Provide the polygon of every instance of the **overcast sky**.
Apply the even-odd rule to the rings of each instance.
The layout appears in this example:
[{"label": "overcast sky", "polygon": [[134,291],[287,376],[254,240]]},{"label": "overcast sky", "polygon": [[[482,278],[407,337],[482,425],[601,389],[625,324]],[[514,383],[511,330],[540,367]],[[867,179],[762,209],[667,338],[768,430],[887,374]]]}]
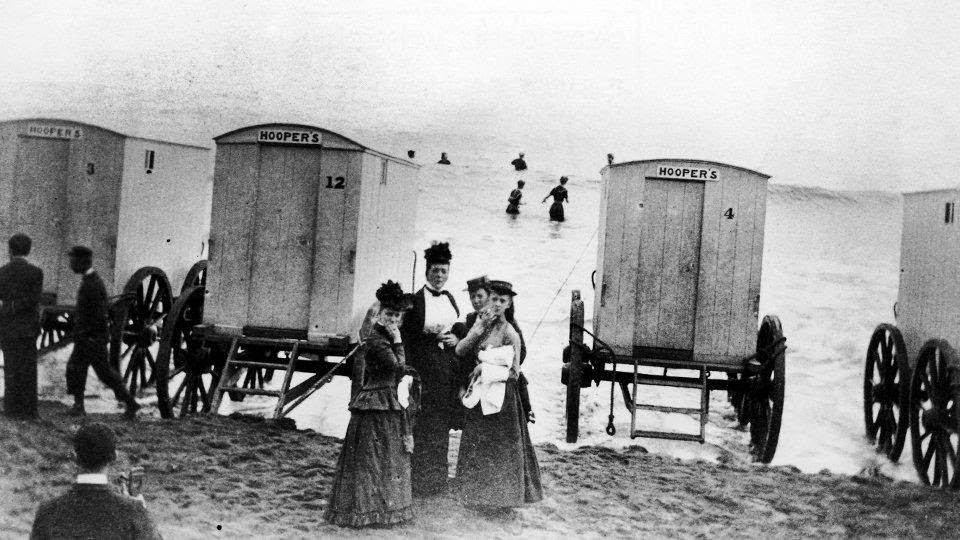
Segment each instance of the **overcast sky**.
[{"label": "overcast sky", "polygon": [[[592,141],[628,159],[681,156],[720,160],[761,170],[781,181],[840,188],[903,190],[960,185],[952,176],[960,167],[960,39],[958,2],[560,2],[263,2],[134,3],[130,2],[4,2],[0,6],[0,82],[6,114],[66,108],[69,104],[48,105],[49,94],[29,89],[51,84],[70,87],[82,95],[96,96],[105,87],[123,87],[153,104],[169,96],[171,108],[214,103],[244,103],[280,114],[313,101],[330,116],[382,119],[398,130],[497,133],[521,140]],[[137,104],[107,103],[102,107],[136,111]]]}]

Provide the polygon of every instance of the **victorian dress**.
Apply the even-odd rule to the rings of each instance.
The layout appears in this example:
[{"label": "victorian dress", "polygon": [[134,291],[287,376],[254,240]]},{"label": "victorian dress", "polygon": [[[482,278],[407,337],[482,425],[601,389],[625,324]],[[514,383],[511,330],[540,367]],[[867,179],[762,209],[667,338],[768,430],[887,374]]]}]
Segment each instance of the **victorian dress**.
[{"label": "victorian dress", "polygon": [[[542,500],[542,489],[537,459],[529,435],[526,418],[523,414],[515,375],[511,375],[506,379],[500,411],[487,415],[479,403],[468,410],[462,434],[458,462],[458,497],[463,504],[496,507],[513,507]],[[480,334],[471,333],[457,347],[463,356],[472,355],[475,359],[480,351],[510,346],[514,349],[513,355],[520,355],[519,337],[510,324],[502,320]]]},{"label": "victorian dress", "polygon": [[[523,372],[521,372],[517,381],[517,389],[521,400],[522,410],[526,417],[531,411],[532,407],[529,396],[528,381]],[[471,373],[476,364],[476,358],[471,354],[460,360],[460,368],[459,379],[461,386],[465,387],[468,383]],[[473,326],[476,322],[479,313],[475,311],[467,314],[464,323],[458,323],[454,331],[458,338],[462,340]],[[518,324],[514,318],[509,320],[511,325],[517,333],[520,341],[520,364],[522,365],[525,360],[527,351],[523,334]],[[466,411],[462,414],[465,418]]]},{"label": "victorian dress", "polygon": [[448,454],[450,430],[455,427],[461,407],[458,401],[458,360],[452,347],[448,347],[440,341],[437,329],[442,333],[450,331],[459,318],[459,310],[451,294],[447,291],[435,291],[428,287],[423,287],[414,295],[412,308],[405,313],[400,329],[402,334],[408,363],[419,374],[421,382],[421,406],[413,427],[414,447],[411,463],[414,496],[426,496],[439,494],[446,490],[448,471]]},{"label": "victorian dress", "polygon": [[405,353],[402,344],[392,342],[389,332],[377,322],[365,342],[363,385],[350,402],[351,416],[337,466],[336,474],[324,516],[327,521],[342,526],[360,527],[373,524],[387,525],[403,522],[413,517],[412,504],[410,458],[411,435],[409,431],[409,412],[416,407],[414,391],[414,402],[402,403],[398,391],[398,384],[405,374],[413,374],[404,364]]}]

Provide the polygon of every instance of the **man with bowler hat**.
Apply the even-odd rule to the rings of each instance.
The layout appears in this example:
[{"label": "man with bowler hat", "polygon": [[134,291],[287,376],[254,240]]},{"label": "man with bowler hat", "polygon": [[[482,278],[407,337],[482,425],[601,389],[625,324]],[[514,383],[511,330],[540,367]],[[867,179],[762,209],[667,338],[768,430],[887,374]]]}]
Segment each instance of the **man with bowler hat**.
[{"label": "man with bowler hat", "polygon": [[32,241],[27,235],[18,233],[10,237],[8,243],[10,262],[0,268],[0,344],[4,357],[4,375],[5,379],[4,412],[8,417],[33,418],[37,416],[37,356],[36,339],[40,329],[38,307],[42,292],[43,274],[41,269],[29,263],[26,259],[32,247]]},{"label": "man with bowler hat", "polygon": [[30,540],[69,538],[124,539],[159,539],[160,535],[144,505],[142,497],[134,498],[117,492],[110,484],[107,474],[109,467],[116,459],[116,436],[109,426],[96,422],[81,426],[74,438],[75,459],[79,470],[75,483],[68,492],[41,505],[36,514],[31,533]]},{"label": "man with bowler hat", "polygon": [[92,367],[99,379],[113,391],[117,399],[126,405],[126,416],[134,417],[139,406],[123,384],[121,376],[109,362],[108,355],[109,332],[108,325],[108,295],[102,279],[92,267],[93,257],[92,250],[85,246],[75,246],[69,250],[70,266],[72,271],[82,276],[77,296],[76,313],[74,328],[74,348],[66,367],[67,391],[74,396],[74,405],[70,412],[72,415],[81,416],[85,414],[84,396],[88,367]]}]

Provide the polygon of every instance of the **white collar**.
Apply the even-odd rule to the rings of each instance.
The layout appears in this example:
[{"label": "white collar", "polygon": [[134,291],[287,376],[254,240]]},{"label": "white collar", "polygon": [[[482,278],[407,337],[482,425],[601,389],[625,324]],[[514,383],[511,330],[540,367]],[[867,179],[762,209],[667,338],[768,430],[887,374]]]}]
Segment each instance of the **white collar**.
[{"label": "white collar", "polygon": [[83,275],[89,275],[93,273],[95,271],[93,267],[92,266],[84,272]]},{"label": "white collar", "polygon": [[100,473],[83,473],[77,475],[75,483],[78,484],[107,485],[109,482],[106,474]]},{"label": "white collar", "polygon": [[428,285],[424,285],[424,288],[428,291],[433,291],[434,293],[441,294],[445,291],[441,290],[438,290],[427,284]]}]

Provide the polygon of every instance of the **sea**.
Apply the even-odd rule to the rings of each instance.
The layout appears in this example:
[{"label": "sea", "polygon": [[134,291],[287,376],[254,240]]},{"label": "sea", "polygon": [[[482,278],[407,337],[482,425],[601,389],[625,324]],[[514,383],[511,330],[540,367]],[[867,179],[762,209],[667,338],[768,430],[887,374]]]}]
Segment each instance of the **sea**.
[{"label": "sea", "polygon": [[[565,388],[560,382],[561,352],[567,340],[571,292],[582,292],[589,322],[594,298],[590,276],[596,265],[601,170],[610,151],[617,161],[672,157],[725,161],[721,155],[649,155],[628,130],[615,133],[514,124],[503,129],[454,117],[430,121],[413,109],[384,111],[351,103],[335,105],[321,99],[275,100],[256,94],[202,92],[168,101],[162,89],[35,84],[6,86],[0,118],[39,117],[75,119],[136,135],[212,146],[212,137],[239,127],[266,122],[292,122],[321,126],[398,157],[413,149],[420,165],[416,236],[411,242],[411,260],[433,241],[449,241],[453,255],[449,286],[462,306],[469,306],[464,281],[480,274],[511,281],[517,291],[516,311],[530,350],[524,365],[537,418],[530,431],[534,441],[570,448],[588,445],[619,447],[634,445],[685,459],[748,460],[748,434],[739,428],[724,392],[713,392],[705,444],[629,438],[630,415],[617,388],[613,410],[616,436],[606,435],[611,391],[609,382],[583,389],[580,408],[580,439],[574,444],[565,443]],[[774,174],[767,193],[760,313],[778,315],[787,338],[786,393],[780,441],[773,465],[791,465],[808,472],[829,471],[852,474],[871,468],[898,479],[915,480],[906,448],[902,465],[889,463],[864,440],[862,382],[866,346],[876,324],[893,321],[892,307],[897,296],[902,200],[898,193],[841,191],[795,184],[825,185],[823,178],[785,184]],[[341,437],[348,422],[349,381],[338,377],[291,414],[298,426]],[[562,174],[569,177],[570,199],[563,224],[547,221],[547,206],[540,202]],[[638,417],[641,428],[696,431],[699,422],[691,416],[654,413]],[[644,387],[646,401],[696,407],[698,394]],[[520,216],[505,214],[506,197],[520,177],[526,181]],[[269,414],[271,402],[250,398],[239,404],[227,403],[224,410]],[[530,169],[519,175],[508,163],[523,151]],[[436,165],[440,152],[447,152],[452,165]],[[407,287],[411,275],[396,276]],[[734,163],[752,169],[756,164]]]}]

